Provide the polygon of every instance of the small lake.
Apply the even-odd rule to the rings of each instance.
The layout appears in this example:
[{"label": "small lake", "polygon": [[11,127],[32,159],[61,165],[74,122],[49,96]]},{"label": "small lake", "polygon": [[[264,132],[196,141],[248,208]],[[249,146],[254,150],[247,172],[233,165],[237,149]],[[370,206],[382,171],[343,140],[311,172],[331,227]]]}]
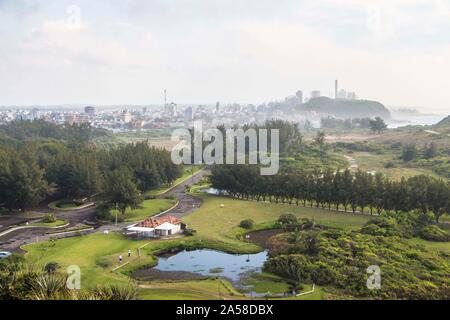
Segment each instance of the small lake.
[{"label": "small lake", "polygon": [[212,250],[202,249],[203,250],[186,251],[182,251],[172,256],[159,258],[158,263],[153,269],[166,272],[188,272],[198,274],[204,276],[218,276],[230,279],[231,281],[236,282],[240,280],[244,274],[251,272],[261,272],[263,265],[267,258],[267,252],[263,252],[255,254],[235,255]]},{"label": "small lake", "polygon": [[212,188],[208,188],[200,190],[200,191],[210,195],[222,195],[223,193],[223,191],[215,188],[210,187]]}]

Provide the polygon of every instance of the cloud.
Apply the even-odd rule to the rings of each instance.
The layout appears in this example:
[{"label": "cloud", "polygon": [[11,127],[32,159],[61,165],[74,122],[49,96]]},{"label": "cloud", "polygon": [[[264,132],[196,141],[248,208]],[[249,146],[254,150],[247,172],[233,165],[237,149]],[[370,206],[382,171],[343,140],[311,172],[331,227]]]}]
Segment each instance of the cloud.
[{"label": "cloud", "polygon": [[[302,88],[306,92],[318,88],[327,95],[335,78],[339,78],[343,86],[358,92],[360,96],[380,100],[388,104],[403,104],[447,106],[450,96],[444,86],[450,68],[448,63],[450,26],[446,6],[450,1],[400,0],[385,1],[347,0],[284,1],[254,0],[231,1],[225,0],[154,0],[66,1],[50,4],[46,1],[19,0],[19,2],[0,0],[0,42],[9,44],[0,48],[0,72],[8,74],[7,79],[0,79],[0,104],[16,103],[39,104],[83,101],[98,104],[159,102],[162,89],[167,88],[176,102],[191,102],[238,101],[255,103],[280,98]],[[81,23],[76,25],[76,10],[67,10],[73,2],[79,6]],[[29,12],[24,21],[15,19],[17,12]]]}]

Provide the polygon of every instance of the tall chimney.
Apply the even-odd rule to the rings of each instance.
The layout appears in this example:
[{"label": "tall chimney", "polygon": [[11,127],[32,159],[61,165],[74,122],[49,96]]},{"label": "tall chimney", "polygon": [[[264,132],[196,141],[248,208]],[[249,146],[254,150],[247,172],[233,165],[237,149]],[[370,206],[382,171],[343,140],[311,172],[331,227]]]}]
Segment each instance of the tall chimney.
[{"label": "tall chimney", "polygon": [[335,80],[335,99],[338,99],[338,80]]}]

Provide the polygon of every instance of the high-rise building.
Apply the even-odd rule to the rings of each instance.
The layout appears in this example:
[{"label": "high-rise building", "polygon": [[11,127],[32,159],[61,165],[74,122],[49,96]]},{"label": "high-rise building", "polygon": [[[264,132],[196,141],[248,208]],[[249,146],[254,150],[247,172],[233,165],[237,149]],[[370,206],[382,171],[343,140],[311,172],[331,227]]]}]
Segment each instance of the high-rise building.
[{"label": "high-rise building", "polygon": [[91,115],[95,115],[96,110],[95,107],[91,106],[86,106],[85,109],[84,108],[86,114]]},{"label": "high-rise building", "polygon": [[76,122],[77,118],[78,117],[74,114],[72,113],[68,113],[70,114],[66,114],[64,118],[64,121],[70,125],[72,125]]},{"label": "high-rise building", "polygon": [[186,121],[192,121],[194,118],[194,108],[191,106],[187,107],[184,111],[184,117]]},{"label": "high-rise building", "polygon": [[311,99],[318,98],[321,96],[321,92],[319,90],[315,90],[311,92],[311,97],[310,97]]},{"label": "high-rise building", "polygon": [[299,90],[296,93],[296,95],[297,99],[300,104],[303,104],[303,91]]},{"label": "high-rise building", "polygon": [[220,102],[217,102],[216,105],[216,113],[218,114],[220,111]]},{"label": "high-rise building", "polygon": [[167,113],[168,113],[173,117],[177,116],[178,112],[177,108],[177,104],[176,104],[173,102],[171,102],[167,107]]},{"label": "high-rise building", "polygon": [[33,108],[30,113],[29,116],[30,120],[36,120],[40,118],[40,110],[36,108]]},{"label": "high-rise building", "polygon": [[125,123],[130,123],[132,119],[132,116],[130,112],[127,111],[129,110],[124,110],[121,116],[122,121]]},{"label": "high-rise building", "polygon": [[338,93],[338,99],[354,100],[357,99],[357,96],[355,92],[353,92],[347,91],[343,89],[340,89]]},{"label": "high-rise building", "polygon": [[338,99],[338,80],[335,80],[335,99]]}]

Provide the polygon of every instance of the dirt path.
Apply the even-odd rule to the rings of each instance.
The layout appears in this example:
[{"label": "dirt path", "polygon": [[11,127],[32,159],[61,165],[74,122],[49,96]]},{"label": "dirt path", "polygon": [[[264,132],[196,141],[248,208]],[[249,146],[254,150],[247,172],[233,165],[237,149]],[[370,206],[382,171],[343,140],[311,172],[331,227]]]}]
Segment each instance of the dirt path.
[{"label": "dirt path", "polygon": [[346,155],[343,156],[349,161],[349,169],[352,171],[357,171],[358,169],[358,165],[356,159],[350,156]]}]

